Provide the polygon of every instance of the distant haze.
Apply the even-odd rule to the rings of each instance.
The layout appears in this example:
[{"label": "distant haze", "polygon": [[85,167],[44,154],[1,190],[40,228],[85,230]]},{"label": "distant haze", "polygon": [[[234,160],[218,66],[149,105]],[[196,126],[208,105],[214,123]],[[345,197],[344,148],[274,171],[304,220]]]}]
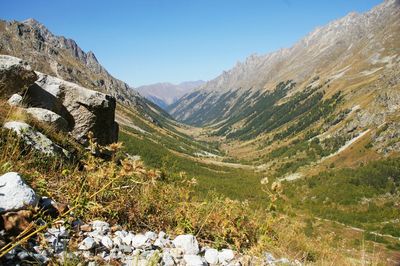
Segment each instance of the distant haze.
[{"label": "distant haze", "polygon": [[183,82],[179,84],[165,83],[157,83],[149,85],[142,86],[135,89],[140,93],[140,94],[164,109],[169,105],[173,104],[180,98],[184,95],[190,92],[205,83],[205,81],[199,80],[197,81],[191,81]]}]

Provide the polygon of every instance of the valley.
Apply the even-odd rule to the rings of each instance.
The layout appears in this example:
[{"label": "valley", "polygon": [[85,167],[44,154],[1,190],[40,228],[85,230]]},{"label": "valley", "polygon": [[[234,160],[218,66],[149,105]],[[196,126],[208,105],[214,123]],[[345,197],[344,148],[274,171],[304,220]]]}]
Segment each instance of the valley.
[{"label": "valley", "polygon": [[[98,61],[93,52],[85,52],[71,39],[55,35],[37,20],[15,21],[0,20],[0,151],[0,176],[14,173],[23,177],[24,185],[36,193],[41,200],[28,206],[7,209],[0,204],[0,262],[9,265],[20,261],[19,254],[25,249],[36,254],[32,246],[46,247],[53,245],[48,239],[59,218],[68,235],[63,249],[48,249],[45,265],[65,263],[64,253],[73,254],[75,262],[82,260],[119,265],[192,265],[188,261],[199,259],[205,265],[218,265],[207,261],[206,250],[214,248],[219,255],[226,250],[236,256],[225,260],[218,258],[220,265],[398,265],[400,253],[400,1],[387,0],[365,13],[351,13],[311,32],[291,47],[264,55],[252,55],[212,80],[189,82],[178,84],[160,83],[134,88],[111,75]],[[68,211],[57,210],[58,216],[50,217],[37,206],[46,199],[67,206]],[[113,239],[126,234],[140,236],[146,231],[146,242],[136,246],[129,238],[126,246]],[[189,237],[198,250],[193,255],[173,241],[182,236]],[[106,221],[105,230],[95,230],[96,221]],[[83,248],[86,238],[93,238],[93,246]],[[15,246],[21,249],[17,255],[10,253]],[[113,248],[122,254],[112,258]],[[156,246],[157,239],[169,244]],[[147,237],[158,232],[164,237]],[[91,228],[88,232],[80,229],[85,225]],[[112,231],[110,225],[120,228]]]}]

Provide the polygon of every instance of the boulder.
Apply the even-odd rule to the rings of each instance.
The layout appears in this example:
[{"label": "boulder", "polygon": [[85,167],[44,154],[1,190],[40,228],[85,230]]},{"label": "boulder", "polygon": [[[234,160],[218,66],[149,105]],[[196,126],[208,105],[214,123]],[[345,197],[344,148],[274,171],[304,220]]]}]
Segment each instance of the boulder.
[{"label": "boulder", "polygon": [[199,252],[199,246],[195,236],[191,235],[187,234],[189,235],[180,235],[178,236],[172,241],[176,248],[180,248],[183,249],[185,255],[197,255]]},{"label": "boulder", "polygon": [[73,83],[69,82],[47,75],[37,72],[38,78],[34,85],[29,88],[27,92],[27,103],[31,106],[39,107],[50,110],[60,115],[68,122],[68,126],[71,132],[72,136],[82,144],[87,146],[88,142],[87,134],[91,131],[99,144],[106,145],[118,141],[118,125],[115,121],[115,115],[116,101],[114,97],[96,91],[90,90]]},{"label": "boulder", "polygon": [[21,95],[17,94],[13,94],[8,100],[8,104],[11,106],[21,106],[23,101],[23,97]]},{"label": "boulder", "polygon": [[15,121],[6,122],[3,127],[11,130],[15,132],[22,138],[25,143],[40,152],[46,155],[51,156],[59,155],[62,156],[69,157],[68,151],[65,150],[59,146],[55,144],[48,138],[43,134],[37,131],[29,125],[23,122]]},{"label": "boulder", "polygon": [[27,206],[35,206],[38,202],[38,198],[36,194],[32,188],[31,188],[24,182],[19,174],[15,172],[10,172],[0,176],[0,211],[12,211],[21,209]]},{"label": "boulder", "polygon": [[32,71],[28,63],[18,58],[6,55],[0,55],[0,96],[8,98],[12,95],[16,93],[22,92],[35,82],[37,78],[37,76],[34,71]]},{"label": "boulder", "polygon": [[28,113],[37,120],[41,122],[47,123],[54,126],[57,129],[63,131],[68,131],[68,123],[64,118],[57,114],[52,111],[46,109],[34,107],[32,107],[26,109],[27,113]]}]

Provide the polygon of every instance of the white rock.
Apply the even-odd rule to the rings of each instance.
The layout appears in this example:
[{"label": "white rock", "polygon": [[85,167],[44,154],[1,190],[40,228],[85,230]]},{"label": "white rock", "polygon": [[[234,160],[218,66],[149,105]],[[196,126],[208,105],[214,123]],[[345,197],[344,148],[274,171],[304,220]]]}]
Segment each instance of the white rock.
[{"label": "white rock", "polygon": [[67,131],[68,129],[68,123],[64,118],[52,111],[46,109],[33,107],[32,108],[28,108],[26,109],[27,113],[28,113],[37,120],[41,122],[47,123],[52,125],[59,130],[63,131]]},{"label": "white rock", "polygon": [[0,176],[0,211],[9,211],[21,209],[25,206],[35,206],[38,202],[38,198],[36,194],[32,188],[31,188],[24,182],[19,174],[15,172],[10,172]]},{"label": "white rock", "polygon": [[68,156],[68,152],[59,146],[55,144],[47,137],[43,134],[37,131],[29,125],[24,122],[14,121],[6,122],[3,127],[12,130],[17,133],[17,135],[21,136],[25,143],[31,146],[35,149],[44,154],[51,156],[53,156],[57,154],[69,157]]},{"label": "white rock", "polygon": [[228,263],[232,260],[234,259],[234,254],[232,250],[228,249],[221,249],[223,250],[218,253],[218,259],[220,263]]},{"label": "white rock", "polygon": [[145,235],[141,234],[139,234],[135,235],[132,239],[132,246],[136,248],[139,248],[145,246],[148,240],[149,240]]},{"label": "white rock", "polygon": [[203,266],[203,262],[201,257],[197,255],[184,255],[184,260],[186,264],[186,266]]},{"label": "white rock", "polygon": [[149,231],[145,233],[145,236],[149,239],[154,241],[155,240],[156,240],[158,235],[155,233],[151,231]]},{"label": "white rock", "polygon": [[93,228],[93,230],[103,231],[107,231],[111,228],[110,227],[109,223],[103,221],[97,220],[96,220],[91,223]]},{"label": "white rock", "polygon": [[175,262],[171,254],[167,251],[165,251],[162,255],[162,265],[165,266],[174,266],[175,264]]},{"label": "white rock", "polygon": [[123,241],[121,237],[117,236],[112,239],[114,244],[114,245],[118,246],[118,247],[122,245]]},{"label": "white rock", "polygon": [[81,250],[89,250],[95,247],[96,243],[94,239],[90,237],[86,237],[78,246],[78,249]]},{"label": "white rock", "polygon": [[23,98],[21,95],[17,94],[13,94],[8,100],[8,104],[11,106],[20,106],[22,104]]},{"label": "white rock", "polygon": [[121,231],[116,231],[114,234],[122,239],[123,238],[128,235],[128,232],[124,230],[119,230]]},{"label": "white rock", "polygon": [[134,235],[130,232],[123,238],[122,239],[123,243],[127,245],[132,245],[132,241],[134,237]]},{"label": "white rock", "polygon": [[206,261],[211,264],[216,264],[218,263],[218,259],[219,255],[218,250],[214,249],[207,249],[204,256]]},{"label": "white rock", "polygon": [[111,249],[113,247],[113,243],[112,239],[108,236],[103,236],[101,240],[102,245],[109,249]]},{"label": "white rock", "polygon": [[194,235],[179,235],[172,241],[175,246],[175,247],[183,249],[185,254],[190,255],[197,255],[199,252],[199,248],[198,243]]}]

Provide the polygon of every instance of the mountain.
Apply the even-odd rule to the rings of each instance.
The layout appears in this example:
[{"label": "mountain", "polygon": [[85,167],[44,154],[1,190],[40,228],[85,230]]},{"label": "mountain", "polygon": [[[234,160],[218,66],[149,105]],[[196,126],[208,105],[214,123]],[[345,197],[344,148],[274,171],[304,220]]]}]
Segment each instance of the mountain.
[{"label": "mountain", "polygon": [[184,95],[190,92],[194,89],[204,84],[205,82],[201,80],[193,81],[183,82],[179,84],[165,83],[159,83],[148,85],[142,86],[135,89],[146,98],[159,106],[165,110],[168,106],[176,102],[180,98]]},{"label": "mountain", "polygon": [[[367,86],[382,86],[385,81],[395,80],[399,62],[399,19],[399,0],[388,0],[364,14],[352,13],[323,27],[319,27],[291,47],[265,55],[252,55],[232,68],[181,99],[169,108],[170,113],[178,120],[194,125],[209,125],[231,119],[242,108],[253,106],[259,96],[275,90],[277,83],[293,80],[297,85],[290,90],[287,95],[303,90],[310,85],[317,86],[324,82],[329,82],[329,89],[325,88],[327,95],[332,95],[339,91],[344,91],[347,100],[355,105],[359,104],[361,99],[357,96]],[[376,93],[382,94],[383,90],[375,90]],[[248,118],[244,124],[251,123]]]},{"label": "mountain", "polygon": [[103,92],[112,95],[121,103],[126,104],[140,108],[144,111],[149,109],[147,101],[124,82],[112,76],[98,61],[94,53],[90,51],[85,53],[77,44],[74,40],[66,38],[62,36],[57,36],[50,32],[44,25],[33,19],[29,19],[21,22],[0,20],[0,54],[4,54],[14,56],[26,60],[35,70],[69,81],[80,84],[85,87]]}]

